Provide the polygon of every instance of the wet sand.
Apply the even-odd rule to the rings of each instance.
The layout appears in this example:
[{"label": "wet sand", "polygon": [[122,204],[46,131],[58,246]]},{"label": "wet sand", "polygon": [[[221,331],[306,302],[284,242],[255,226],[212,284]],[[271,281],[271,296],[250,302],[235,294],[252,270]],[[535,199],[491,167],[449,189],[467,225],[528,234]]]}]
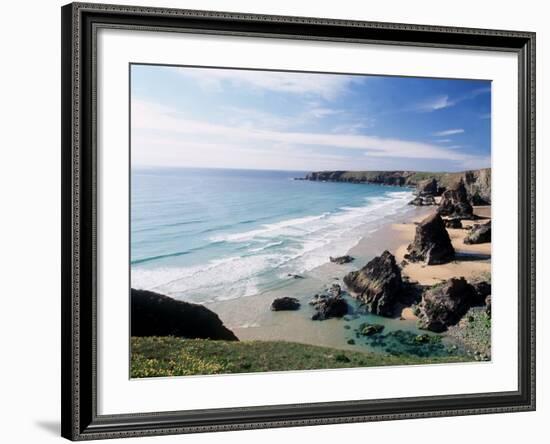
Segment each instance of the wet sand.
[{"label": "wet sand", "polygon": [[[311,321],[314,310],[309,303],[313,296],[320,293],[335,282],[344,287],[342,279],[346,274],[363,266],[386,249],[393,252],[406,240],[407,234],[395,230],[395,226],[405,222],[412,225],[414,221],[429,214],[429,209],[425,208],[411,207],[404,219],[395,216],[364,237],[347,253],[356,259],[351,263],[340,265],[328,262],[302,275],[304,279],[297,279],[290,277],[277,288],[255,295],[240,299],[210,302],[204,305],[216,312],[224,323],[229,328],[242,340],[282,340],[356,350],[359,348],[346,343],[351,338],[353,330],[360,322],[375,322],[385,326],[385,331],[400,330],[408,330],[418,332],[414,321],[404,321],[369,314],[348,321],[340,319],[331,319],[320,321]],[[272,312],[270,306],[274,298],[288,296],[297,298],[301,304],[301,310]],[[352,308],[357,308],[357,301],[350,297],[345,297]],[[350,328],[344,328],[347,323]]]}]

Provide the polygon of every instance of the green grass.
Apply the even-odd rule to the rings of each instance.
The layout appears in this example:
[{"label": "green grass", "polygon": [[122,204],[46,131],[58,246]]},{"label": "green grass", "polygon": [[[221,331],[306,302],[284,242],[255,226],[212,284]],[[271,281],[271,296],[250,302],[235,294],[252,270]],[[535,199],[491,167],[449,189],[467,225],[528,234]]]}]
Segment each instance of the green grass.
[{"label": "green grass", "polygon": [[325,369],[431,363],[460,362],[468,359],[459,356],[422,358],[411,356],[393,356],[363,352],[346,351],[330,348],[280,341],[219,341],[196,339],[187,339],[171,337],[131,337],[131,378],[170,376],[180,376],[275,371]]},{"label": "green grass", "polygon": [[441,181],[443,177],[445,177],[448,173],[431,172],[415,172],[410,176],[409,181],[413,183],[416,183],[420,181],[434,178],[438,181]]}]

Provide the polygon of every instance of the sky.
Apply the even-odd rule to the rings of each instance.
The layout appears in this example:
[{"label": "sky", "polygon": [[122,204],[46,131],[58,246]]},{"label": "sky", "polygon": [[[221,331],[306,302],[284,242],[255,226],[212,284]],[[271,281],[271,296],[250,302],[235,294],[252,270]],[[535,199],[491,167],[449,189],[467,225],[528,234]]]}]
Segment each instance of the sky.
[{"label": "sky", "polygon": [[133,167],[155,166],[233,168],[309,171],[324,170],[386,170],[459,171],[490,166],[491,142],[491,81],[269,71],[144,65],[131,65],[131,154]]}]

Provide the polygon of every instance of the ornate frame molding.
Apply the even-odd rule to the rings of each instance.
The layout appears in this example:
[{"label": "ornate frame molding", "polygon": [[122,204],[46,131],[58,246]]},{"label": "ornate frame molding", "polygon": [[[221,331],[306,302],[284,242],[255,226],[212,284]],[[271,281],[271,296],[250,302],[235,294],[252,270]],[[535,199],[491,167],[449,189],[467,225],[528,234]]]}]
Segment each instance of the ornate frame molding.
[{"label": "ornate frame molding", "polygon": [[[62,7],[62,342],[62,436],[72,440],[80,440],[326,424],[525,411],[535,408],[535,33],[526,32],[296,17],[78,3]],[[99,27],[157,31],[208,33],[274,38],[284,38],[501,51],[516,52],[519,63],[519,233],[519,371],[518,392],[394,399],[378,401],[356,401],[136,414],[98,415],[95,365],[96,343],[96,153],[95,124],[96,120],[95,49],[96,32]]]}]

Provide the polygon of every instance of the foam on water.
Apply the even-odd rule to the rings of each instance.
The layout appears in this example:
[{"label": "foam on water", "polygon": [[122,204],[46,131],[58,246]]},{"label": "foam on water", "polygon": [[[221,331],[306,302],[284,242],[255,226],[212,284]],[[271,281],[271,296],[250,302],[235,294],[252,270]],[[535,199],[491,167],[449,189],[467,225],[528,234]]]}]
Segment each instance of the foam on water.
[{"label": "foam on water", "polygon": [[311,216],[287,220],[277,223],[263,225],[262,228],[254,230],[234,234],[210,237],[213,242],[221,241],[232,242],[241,242],[253,239],[259,237],[271,237],[285,233],[293,234],[293,229],[303,229],[302,227],[316,221],[321,220],[331,213],[325,213],[315,216]]},{"label": "foam on water", "polygon": [[263,225],[256,229],[210,237],[211,242],[227,244],[238,248],[240,254],[211,260],[203,264],[184,267],[173,266],[153,267],[132,267],[131,278],[133,287],[147,289],[199,302],[237,298],[253,295],[266,289],[282,279],[288,279],[288,273],[303,274],[327,262],[330,256],[344,255],[359,242],[361,238],[371,233],[389,217],[407,210],[407,203],[412,197],[411,191],[391,191],[379,196],[366,198],[364,206],[350,207],[344,206],[335,211],[304,217],[287,219],[280,222]]}]

